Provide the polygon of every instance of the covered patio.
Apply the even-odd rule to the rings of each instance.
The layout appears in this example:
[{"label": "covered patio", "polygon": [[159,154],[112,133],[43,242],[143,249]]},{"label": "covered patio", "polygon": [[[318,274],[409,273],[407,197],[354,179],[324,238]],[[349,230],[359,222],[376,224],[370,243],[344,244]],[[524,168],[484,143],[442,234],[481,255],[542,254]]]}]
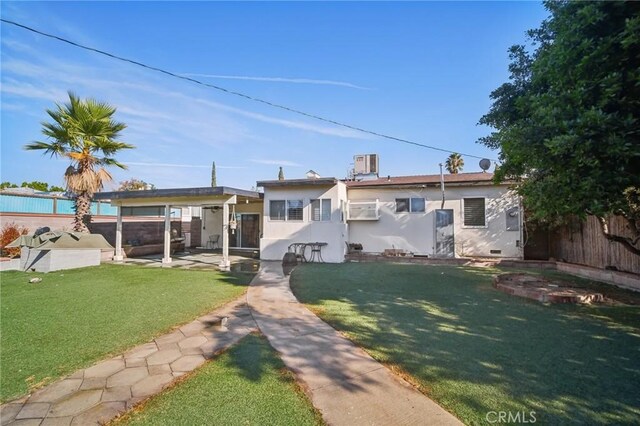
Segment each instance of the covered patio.
[{"label": "covered patio", "polygon": [[[171,243],[173,238],[171,230],[171,208],[201,207],[202,211],[202,238],[199,244],[204,247],[212,248],[213,236],[218,236],[217,243],[221,249],[221,259],[218,266],[224,270],[230,269],[229,247],[243,248],[242,240],[247,240],[246,248],[253,249],[259,244],[260,226],[262,214],[262,193],[228,187],[221,186],[215,187],[163,189],[131,191],[103,192],[95,194],[94,200],[110,200],[112,206],[117,207],[116,237],[114,262],[124,260],[122,224],[123,208],[159,208],[164,214],[164,229],[162,266],[172,266]],[[242,230],[246,215],[246,230]]]}]

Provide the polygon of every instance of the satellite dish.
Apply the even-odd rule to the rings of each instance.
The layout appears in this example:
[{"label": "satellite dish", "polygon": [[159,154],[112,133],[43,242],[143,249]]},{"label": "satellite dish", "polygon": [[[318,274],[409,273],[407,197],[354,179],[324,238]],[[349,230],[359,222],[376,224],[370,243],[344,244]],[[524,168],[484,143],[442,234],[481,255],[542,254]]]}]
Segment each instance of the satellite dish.
[{"label": "satellite dish", "polygon": [[484,172],[490,168],[491,164],[491,160],[487,159],[482,159],[481,161],[480,159],[479,165],[480,167],[483,171]]}]

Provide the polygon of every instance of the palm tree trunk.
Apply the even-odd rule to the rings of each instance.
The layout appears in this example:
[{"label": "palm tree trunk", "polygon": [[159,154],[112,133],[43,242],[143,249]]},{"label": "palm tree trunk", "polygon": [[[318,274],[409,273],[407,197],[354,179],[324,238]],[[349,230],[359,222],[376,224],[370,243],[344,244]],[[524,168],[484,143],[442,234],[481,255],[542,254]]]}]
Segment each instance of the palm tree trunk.
[{"label": "palm tree trunk", "polygon": [[78,194],[75,200],[74,231],[79,232],[83,232],[88,233],[90,232],[86,224],[86,218],[90,213],[91,198],[87,192],[83,192]]}]

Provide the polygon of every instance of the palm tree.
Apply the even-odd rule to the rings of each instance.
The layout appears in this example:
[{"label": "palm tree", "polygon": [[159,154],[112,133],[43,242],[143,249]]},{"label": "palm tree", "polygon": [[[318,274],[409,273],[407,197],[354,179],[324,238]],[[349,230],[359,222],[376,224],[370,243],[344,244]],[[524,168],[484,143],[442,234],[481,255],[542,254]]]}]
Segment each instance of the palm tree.
[{"label": "palm tree", "polygon": [[126,128],[126,124],[112,120],[116,109],[108,104],[91,99],[82,100],[69,91],[69,102],[62,105],[56,104],[57,109],[46,109],[53,122],[42,122],[42,132],[50,142],[35,141],[25,146],[26,150],[41,150],[52,156],[68,158],[71,163],[64,175],[67,191],[73,194],[75,205],[74,231],[89,232],[84,218],[89,216],[91,200],[95,192],[100,191],[106,182],[113,179],[104,166],[116,166],[126,170],[126,166],[118,162],[113,156],[120,150],[134,148],[132,145],[117,141],[121,131]]},{"label": "palm tree", "polygon": [[452,153],[446,160],[445,166],[448,172],[452,174],[456,174],[463,170],[464,165],[464,161],[460,154],[456,153]]}]

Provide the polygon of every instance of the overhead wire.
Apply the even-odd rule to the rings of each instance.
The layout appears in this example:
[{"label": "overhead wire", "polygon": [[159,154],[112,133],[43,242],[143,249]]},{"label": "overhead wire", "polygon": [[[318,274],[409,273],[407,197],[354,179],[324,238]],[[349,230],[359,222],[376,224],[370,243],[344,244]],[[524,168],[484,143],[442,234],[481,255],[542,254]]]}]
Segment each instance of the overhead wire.
[{"label": "overhead wire", "polygon": [[[458,154],[465,157],[481,159],[486,158],[471,154],[458,152],[421,143],[381,133],[320,116],[290,107],[232,90],[216,85],[204,82],[194,78],[179,74],[157,67],[145,64],[141,62],[116,55],[103,50],[84,45],[62,37],[42,31],[8,19],[0,18],[1,22],[15,26],[23,29],[79,48],[106,56],[119,61],[125,62],[179,79],[220,91],[232,95],[309,118],[378,137],[399,142],[424,148],[452,154]],[[489,160],[497,162],[494,158]]]}]

